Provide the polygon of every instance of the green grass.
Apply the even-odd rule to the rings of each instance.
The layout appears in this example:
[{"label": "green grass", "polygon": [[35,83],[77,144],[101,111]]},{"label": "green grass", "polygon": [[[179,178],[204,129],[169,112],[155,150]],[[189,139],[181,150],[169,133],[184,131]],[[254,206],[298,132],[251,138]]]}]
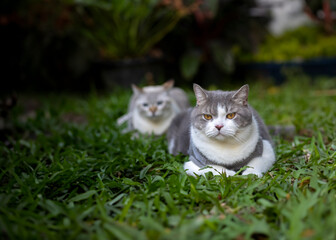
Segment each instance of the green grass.
[{"label": "green grass", "polygon": [[[183,156],[174,157],[168,154],[165,138],[143,137],[133,140],[130,134],[123,135],[120,128],[115,125],[116,118],[125,113],[130,91],[120,91],[101,96],[94,94],[84,97],[74,97],[58,95],[33,97],[40,103],[34,114],[27,114],[23,107],[31,97],[25,97],[11,115],[11,133],[6,141],[0,143],[0,234],[5,239],[196,239],[336,239],[336,233],[336,152],[336,95],[329,89],[336,89],[335,79],[322,79],[311,84],[306,77],[293,76],[291,81],[280,87],[265,87],[262,83],[251,84],[250,103],[257,109],[268,125],[295,124],[297,132],[293,139],[275,138],[277,161],[273,168],[260,179],[252,175],[228,177],[208,175],[196,178],[186,176],[181,165],[187,158]],[[81,116],[81,122],[75,116]]]}]

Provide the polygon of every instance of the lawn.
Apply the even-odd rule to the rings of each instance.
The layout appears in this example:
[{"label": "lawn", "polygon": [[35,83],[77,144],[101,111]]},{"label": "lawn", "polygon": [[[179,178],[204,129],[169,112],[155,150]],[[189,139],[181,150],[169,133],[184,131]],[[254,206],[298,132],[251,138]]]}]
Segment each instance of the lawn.
[{"label": "lawn", "polygon": [[145,136],[133,139],[131,134],[122,134],[120,128],[115,124],[117,117],[125,113],[131,90],[120,90],[105,94],[91,93],[82,97],[63,94],[35,95],[24,94],[19,99],[19,104],[11,113],[6,140],[0,143],[0,228],[2,239],[184,239],[318,239],[329,240],[336,239],[336,96],[336,79],[321,78],[312,82],[306,76],[294,75],[284,85],[276,87],[258,82],[250,84],[250,104],[255,107],[268,125],[295,125],[296,133],[275,137],[277,161],[273,168],[260,179],[252,175],[229,177],[208,175],[196,178],[185,175],[182,164],[188,158],[184,156],[175,157],[167,153],[166,138]]}]

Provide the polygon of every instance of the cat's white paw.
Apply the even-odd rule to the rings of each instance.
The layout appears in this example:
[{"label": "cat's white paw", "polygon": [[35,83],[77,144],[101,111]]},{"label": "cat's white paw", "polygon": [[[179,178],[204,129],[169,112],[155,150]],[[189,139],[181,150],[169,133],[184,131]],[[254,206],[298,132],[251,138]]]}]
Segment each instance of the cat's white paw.
[{"label": "cat's white paw", "polygon": [[237,173],[235,171],[229,170],[227,168],[225,172],[227,177],[232,176],[233,176]]},{"label": "cat's white paw", "polygon": [[187,174],[193,176],[200,175],[204,175],[209,172],[212,172],[214,176],[215,175],[219,175],[225,173],[227,177],[232,176],[233,176],[237,173],[234,171],[230,170],[223,168],[224,167],[214,165],[206,167],[207,168],[200,168],[191,161],[189,161],[184,163],[184,169],[185,169]]},{"label": "cat's white paw", "polygon": [[253,174],[259,177],[259,178],[263,176],[263,174],[259,171],[252,168],[249,168],[245,170],[242,174],[242,175],[246,175]]},{"label": "cat's white paw", "polygon": [[203,175],[203,177],[206,173],[211,172],[214,174],[212,175],[218,175],[223,172],[224,172],[223,169],[220,169],[215,166],[211,166],[203,168],[198,167],[198,166],[191,161],[189,161],[184,163],[184,169],[185,169],[187,174],[193,176],[199,175]]},{"label": "cat's white paw", "polygon": [[195,165],[192,161],[189,161],[184,163],[184,168],[186,173],[191,176],[196,176],[195,173],[197,173],[198,175],[199,167]]},{"label": "cat's white paw", "polygon": [[122,116],[117,119],[117,125],[119,126],[128,121],[129,121],[132,115],[129,113],[127,114],[126,114]]}]

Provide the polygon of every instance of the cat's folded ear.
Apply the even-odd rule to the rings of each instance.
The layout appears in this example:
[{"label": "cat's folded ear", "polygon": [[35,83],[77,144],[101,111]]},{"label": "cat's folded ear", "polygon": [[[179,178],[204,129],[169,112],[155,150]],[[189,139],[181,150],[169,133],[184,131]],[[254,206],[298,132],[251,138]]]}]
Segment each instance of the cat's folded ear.
[{"label": "cat's folded ear", "polygon": [[165,90],[169,90],[170,89],[174,86],[174,81],[175,83],[174,79],[171,79],[167,81],[161,86],[163,86]]},{"label": "cat's folded ear", "polygon": [[241,104],[245,106],[248,104],[248,100],[249,86],[246,84],[243,86],[238,90],[237,90],[235,94],[233,95],[232,100],[239,104]]},{"label": "cat's folded ear", "polygon": [[134,95],[135,94],[139,94],[143,93],[143,89],[139,87],[134,84],[131,85]]},{"label": "cat's folded ear", "polygon": [[208,96],[204,89],[199,86],[199,85],[194,83],[193,85],[194,93],[195,93],[197,106],[202,105],[207,101]]}]

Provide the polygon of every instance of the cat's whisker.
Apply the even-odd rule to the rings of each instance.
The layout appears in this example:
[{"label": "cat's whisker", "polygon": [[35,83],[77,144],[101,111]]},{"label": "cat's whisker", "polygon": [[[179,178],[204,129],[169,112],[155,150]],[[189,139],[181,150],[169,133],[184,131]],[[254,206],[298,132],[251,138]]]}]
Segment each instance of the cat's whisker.
[{"label": "cat's whisker", "polygon": [[216,132],[211,129],[205,131],[205,135],[209,137],[213,137],[219,134],[217,133],[219,132]]},{"label": "cat's whisker", "polygon": [[224,135],[232,138],[239,143],[241,143],[241,144],[245,142],[246,142],[246,140],[241,138],[238,136],[237,136],[235,131],[234,130],[230,130],[226,129],[224,132]]},{"label": "cat's whisker", "polygon": [[207,131],[206,136],[210,137],[214,137],[218,135],[218,133],[212,132],[208,132]]},{"label": "cat's whisker", "polygon": [[237,141],[237,142],[241,144],[245,142],[246,141],[241,140],[239,137],[232,135],[230,136]]}]

